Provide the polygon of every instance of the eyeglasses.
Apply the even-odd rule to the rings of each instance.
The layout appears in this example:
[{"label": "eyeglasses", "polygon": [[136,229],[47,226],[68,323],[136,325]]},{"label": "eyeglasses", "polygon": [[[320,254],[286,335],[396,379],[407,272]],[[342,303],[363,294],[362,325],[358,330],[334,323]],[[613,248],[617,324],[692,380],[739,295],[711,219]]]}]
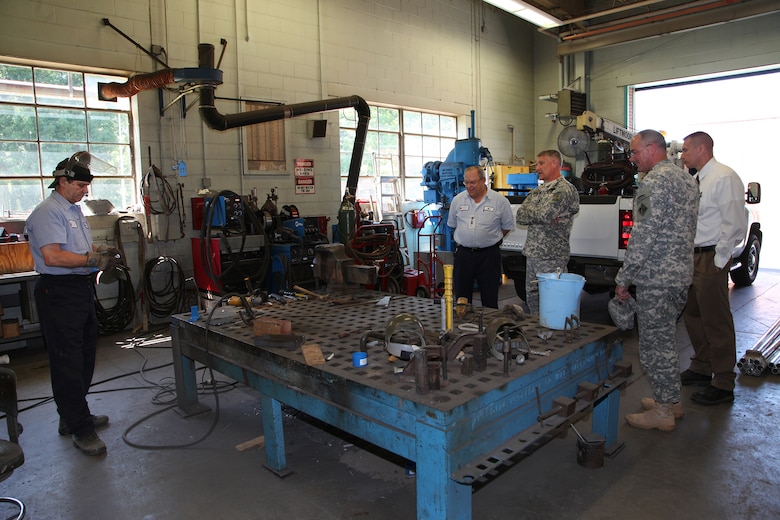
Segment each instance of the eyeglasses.
[{"label": "eyeglasses", "polygon": [[479,184],[481,181],[482,183],[482,179],[478,179],[476,180],[465,180],[463,181],[463,185],[467,186]]}]

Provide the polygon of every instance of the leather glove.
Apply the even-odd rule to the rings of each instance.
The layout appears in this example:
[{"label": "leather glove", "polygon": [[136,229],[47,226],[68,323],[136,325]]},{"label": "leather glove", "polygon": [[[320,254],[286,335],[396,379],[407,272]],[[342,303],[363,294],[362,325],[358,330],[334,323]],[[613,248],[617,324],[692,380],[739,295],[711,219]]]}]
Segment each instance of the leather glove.
[{"label": "leather glove", "polygon": [[113,269],[117,265],[117,260],[114,255],[90,251],[86,253],[87,259],[86,265],[89,267],[94,267],[102,271]]},{"label": "leather glove", "polygon": [[108,254],[116,258],[116,263],[126,265],[124,256],[121,250],[104,244],[102,244],[97,248],[97,252],[103,254]]}]

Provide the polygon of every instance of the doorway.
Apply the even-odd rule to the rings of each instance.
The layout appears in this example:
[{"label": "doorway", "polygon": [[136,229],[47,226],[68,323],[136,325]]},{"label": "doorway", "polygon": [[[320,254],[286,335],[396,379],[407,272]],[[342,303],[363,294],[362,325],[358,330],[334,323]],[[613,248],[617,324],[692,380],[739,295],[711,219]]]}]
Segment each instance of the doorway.
[{"label": "doorway", "polygon": [[758,211],[765,240],[761,247],[760,268],[780,269],[780,202],[777,197],[780,190],[777,153],[780,149],[780,105],[775,97],[780,90],[780,69],[776,67],[770,70],[739,71],[716,77],[691,78],[673,83],[634,86],[634,129],[659,129],[666,137],[667,141],[683,141],[684,137],[695,131],[706,131],[714,140],[714,157],[734,169],[745,184],[752,181],[761,182],[763,202],[753,207]]}]

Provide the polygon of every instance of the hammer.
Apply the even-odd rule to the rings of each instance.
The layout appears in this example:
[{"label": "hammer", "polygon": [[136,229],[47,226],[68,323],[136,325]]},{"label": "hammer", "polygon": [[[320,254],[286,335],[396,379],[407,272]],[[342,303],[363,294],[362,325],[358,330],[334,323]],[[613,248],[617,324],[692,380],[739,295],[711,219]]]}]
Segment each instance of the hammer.
[{"label": "hammer", "polygon": [[293,289],[298,292],[311,297],[317,300],[327,300],[329,297],[329,295],[325,295],[319,294],[294,284]]}]

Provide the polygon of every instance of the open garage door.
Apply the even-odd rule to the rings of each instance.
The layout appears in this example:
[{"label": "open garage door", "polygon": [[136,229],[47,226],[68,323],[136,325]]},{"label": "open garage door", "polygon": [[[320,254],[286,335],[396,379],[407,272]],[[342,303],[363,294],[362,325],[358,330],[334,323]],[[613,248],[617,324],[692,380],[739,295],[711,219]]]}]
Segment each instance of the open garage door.
[{"label": "open garage door", "polygon": [[780,240],[771,237],[780,237],[780,176],[778,172],[777,152],[780,147],[780,104],[776,100],[780,87],[780,66],[770,70],[739,71],[726,75],[693,78],[662,84],[638,85],[633,88],[634,128],[638,130],[651,128],[661,131],[666,135],[667,141],[677,140],[681,142],[684,137],[695,131],[705,131],[713,137],[715,159],[733,168],[745,183],[756,181],[762,183],[762,203],[756,206],[761,216],[761,224],[766,240],[762,246],[761,268],[780,269]]}]

